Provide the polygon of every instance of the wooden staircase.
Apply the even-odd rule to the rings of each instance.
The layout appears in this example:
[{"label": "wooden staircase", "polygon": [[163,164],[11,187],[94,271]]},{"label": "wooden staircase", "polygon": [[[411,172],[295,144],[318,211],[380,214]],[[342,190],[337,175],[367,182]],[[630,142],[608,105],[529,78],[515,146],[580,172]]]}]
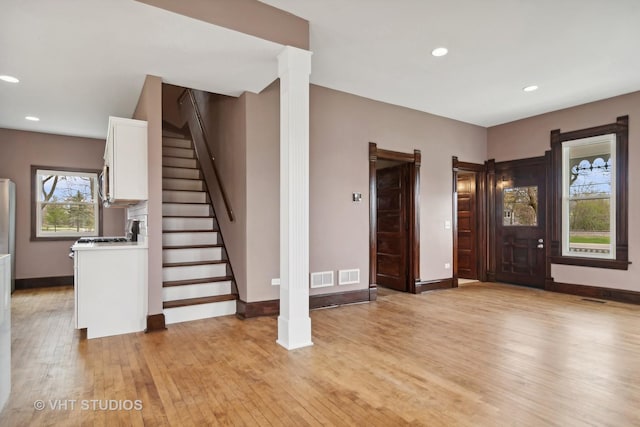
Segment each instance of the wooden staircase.
[{"label": "wooden staircase", "polygon": [[237,294],[234,280],[216,217],[208,196],[197,159],[191,141],[170,131],[163,131],[163,305],[166,323],[169,324],[206,318],[235,314]]}]

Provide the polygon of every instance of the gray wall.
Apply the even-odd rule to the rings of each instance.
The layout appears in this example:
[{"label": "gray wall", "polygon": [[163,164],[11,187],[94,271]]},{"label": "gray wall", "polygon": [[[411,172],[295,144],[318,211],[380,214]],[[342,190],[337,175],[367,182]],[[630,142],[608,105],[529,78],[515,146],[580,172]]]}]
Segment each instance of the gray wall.
[{"label": "gray wall", "polygon": [[640,207],[640,192],[635,188],[638,177],[638,170],[636,165],[640,164],[640,128],[637,124],[640,119],[640,91],[629,94],[553,112],[494,127],[488,128],[488,157],[502,161],[543,155],[546,150],[550,149],[550,130],[560,129],[564,132],[615,122],[617,116],[629,115],[630,126],[629,133],[629,199],[628,203],[629,213],[629,260],[636,263],[630,265],[628,271],[561,265],[552,265],[552,275],[556,282],[607,287],[640,291],[639,271],[637,263],[640,252],[640,236],[638,214]]},{"label": "gray wall", "polygon": [[[101,140],[4,129],[0,129],[0,177],[12,179],[16,184],[16,279],[67,276],[73,275],[73,263],[68,257],[69,249],[73,241],[30,241],[31,229],[31,165],[74,168],[102,169],[105,141]],[[124,209],[103,209],[103,234],[108,235],[124,235]]]},{"label": "gray wall", "polygon": [[[486,130],[480,127],[312,85],[310,104],[310,271],[317,271],[359,268],[361,273],[361,284],[311,290],[311,294],[338,292],[366,288],[368,284],[369,221],[368,186],[368,142],[374,141],[382,148],[412,153],[414,149],[422,149],[423,163],[421,171],[421,278],[425,280],[452,277],[452,271],[443,265],[452,262],[452,231],[444,229],[444,222],[452,220],[451,156],[455,155],[465,161],[482,163],[486,157]],[[242,133],[242,119],[237,117],[226,124],[223,120],[217,120],[219,138],[225,144],[239,144],[233,155],[230,151],[219,153],[220,165],[228,165],[222,176],[226,185],[245,201],[234,202],[234,208],[240,219],[236,225],[221,224],[228,243],[244,233],[245,243],[229,249],[243,300],[250,302],[279,298],[279,289],[271,285],[271,279],[279,276],[279,87],[277,81],[260,94],[246,94],[236,101],[226,97],[226,108],[232,110],[245,108],[245,129]],[[350,194],[355,191],[363,193],[362,203],[352,203]],[[247,206],[245,216],[240,210],[243,203]],[[241,171],[246,171],[245,183],[241,178]],[[235,228],[233,234],[226,231]]]},{"label": "gray wall", "polygon": [[163,299],[162,290],[162,176],[162,82],[160,77],[147,75],[145,80],[133,118],[147,121],[148,141],[148,198],[147,205],[148,209],[147,224],[148,254],[148,314],[157,314],[162,312],[162,303]]}]

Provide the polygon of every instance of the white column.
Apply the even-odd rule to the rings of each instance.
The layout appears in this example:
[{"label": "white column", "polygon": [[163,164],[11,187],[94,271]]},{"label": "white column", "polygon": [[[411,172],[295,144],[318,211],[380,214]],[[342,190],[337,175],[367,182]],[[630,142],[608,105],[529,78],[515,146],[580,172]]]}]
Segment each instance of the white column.
[{"label": "white column", "polygon": [[278,71],[280,79],[280,314],[278,318],[278,343],[289,350],[312,345],[311,334],[311,320],[309,316],[309,77],[311,69],[311,52],[288,46],[278,55]]}]

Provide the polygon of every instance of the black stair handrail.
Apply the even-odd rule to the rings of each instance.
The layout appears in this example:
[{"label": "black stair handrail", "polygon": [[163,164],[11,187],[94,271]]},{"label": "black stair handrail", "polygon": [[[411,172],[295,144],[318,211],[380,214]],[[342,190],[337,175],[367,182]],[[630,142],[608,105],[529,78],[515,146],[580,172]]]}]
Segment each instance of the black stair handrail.
[{"label": "black stair handrail", "polygon": [[228,196],[215,163],[215,158],[211,154],[209,147],[207,135],[201,114],[196,102],[193,90],[187,88],[181,95],[178,100],[180,107],[180,111],[183,119],[187,121],[192,137],[196,155],[199,162],[208,191],[210,199],[213,201],[213,181],[216,182],[219,189],[230,221],[233,222],[235,218]]}]

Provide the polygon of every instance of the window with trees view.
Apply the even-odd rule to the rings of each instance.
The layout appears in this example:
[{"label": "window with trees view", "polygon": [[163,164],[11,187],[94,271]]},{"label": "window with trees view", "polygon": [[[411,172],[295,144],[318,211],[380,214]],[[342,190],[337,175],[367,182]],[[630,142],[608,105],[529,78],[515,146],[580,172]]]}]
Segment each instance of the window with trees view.
[{"label": "window with trees view", "polygon": [[628,270],[628,116],[617,117],[616,123],[563,133],[558,130],[551,131],[552,222],[551,227],[551,263]]},{"label": "window with trees view", "polygon": [[95,171],[65,170],[32,167],[33,172],[35,212],[32,220],[35,238],[76,238],[80,236],[99,236],[100,212],[98,193],[98,175]]},{"label": "window with trees view", "polygon": [[563,222],[563,255],[615,259],[615,234],[610,233],[615,227],[615,179],[611,179],[615,174],[615,133],[601,136],[568,141],[563,144],[563,204],[562,208]]}]

